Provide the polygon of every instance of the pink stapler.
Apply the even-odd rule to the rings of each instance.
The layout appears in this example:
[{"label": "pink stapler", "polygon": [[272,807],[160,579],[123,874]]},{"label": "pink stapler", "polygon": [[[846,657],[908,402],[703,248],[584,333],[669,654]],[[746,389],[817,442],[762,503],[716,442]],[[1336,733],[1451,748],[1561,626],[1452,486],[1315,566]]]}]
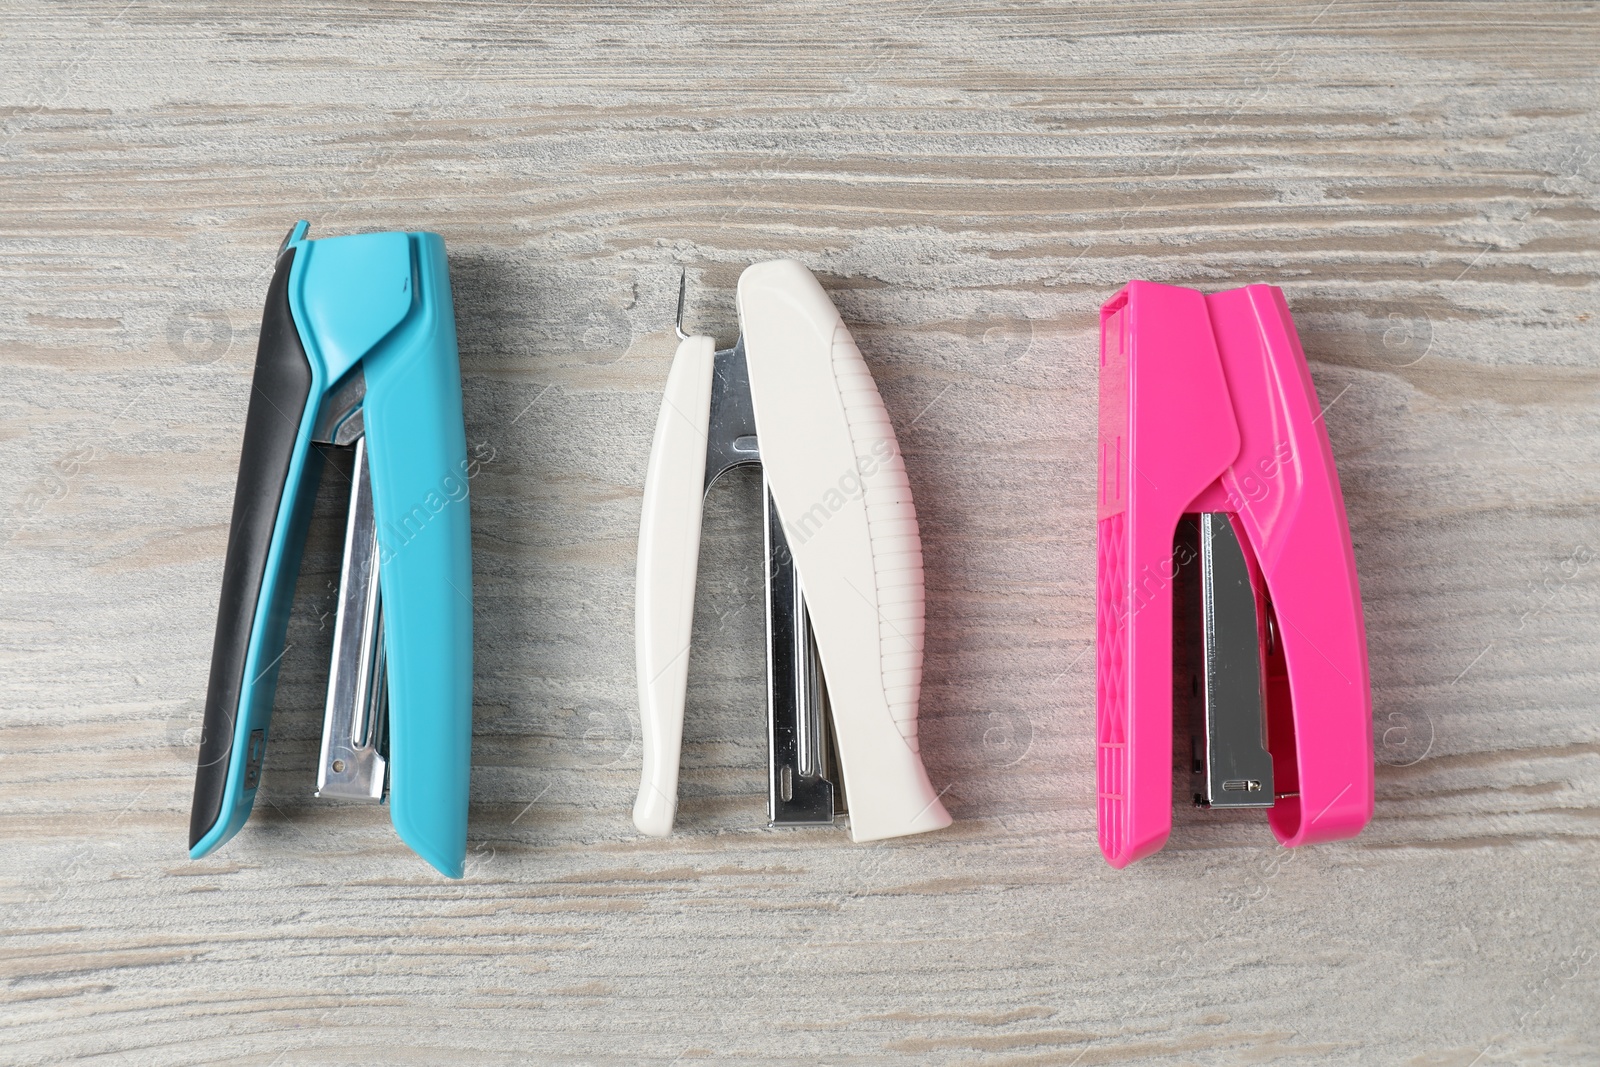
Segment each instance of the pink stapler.
[{"label": "pink stapler", "polygon": [[1257,285],[1209,295],[1183,288],[1134,280],[1102,307],[1100,348],[1097,621],[1097,771],[1099,844],[1108,863],[1119,869],[1162,848],[1171,830],[1175,706],[1188,712],[1187,772],[1196,804],[1210,808],[1266,808],[1275,837],[1286,847],[1353,836],[1369,821],[1375,804],[1371,701],[1364,624],[1354,558],[1340,487],[1314,386],[1283,295],[1275,286]]}]

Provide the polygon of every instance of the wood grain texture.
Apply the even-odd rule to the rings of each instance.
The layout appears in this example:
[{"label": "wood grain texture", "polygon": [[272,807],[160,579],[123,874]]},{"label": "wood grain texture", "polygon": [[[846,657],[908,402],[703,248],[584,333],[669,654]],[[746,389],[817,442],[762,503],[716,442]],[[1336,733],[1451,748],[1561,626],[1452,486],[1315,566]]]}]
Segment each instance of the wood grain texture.
[{"label": "wood grain texture", "polygon": [[[1233,1063],[1580,1064],[1600,1057],[1600,350],[1595,341],[1600,258],[1600,12],[1591,4],[1252,4],[579,6],[559,3],[9,3],[0,73],[0,1062],[233,1063]],[[1098,304],[1134,275],[1210,288],[1270,280],[1284,287],[1310,357],[1340,467],[1366,602],[1379,741],[1378,815],[1359,840],[1284,853],[1259,819],[1185,811],[1165,852],[1115,873],[1096,854],[1092,805],[1094,328]],[[210,860],[184,856],[194,753],[255,338],[273,247],[300,216],[316,234],[430,228],[448,240],[460,330],[469,438],[485,463],[472,488],[478,671],[469,875],[441,881],[396,841],[384,811],[311,799],[337,549],[336,500],[323,499],[299,588],[264,790],[248,828]],[[692,323],[732,340],[732,284],[745,264],[787,254],[816,270],[855,332],[900,432],[927,548],[929,621],[922,749],[956,825],[923,838],[855,847],[842,832],[764,830],[759,530],[753,479],[717,487],[707,511],[678,833],[645,841],[628,822],[639,757],[631,639],[635,528],[681,264],[690,270]]]}]

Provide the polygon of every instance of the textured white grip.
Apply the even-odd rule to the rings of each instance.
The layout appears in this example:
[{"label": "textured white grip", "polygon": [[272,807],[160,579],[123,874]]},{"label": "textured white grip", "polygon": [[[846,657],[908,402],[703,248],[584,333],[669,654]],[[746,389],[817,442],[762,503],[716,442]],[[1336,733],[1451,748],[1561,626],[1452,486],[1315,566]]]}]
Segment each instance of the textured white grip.
[{"label": "textured white grip", "polygon": [[646,474],[636,570],[636,666],[640,699],[643,765],[640,789],[632,814],[636,827],[646,835],[669,835],[675,817],[700,534],[714,350],[714,340],[696,335],[681,342],[669,373]]},{"label": "textured white grip", "polygon": [[927,778],[919,753],[916,724],[923,654],[924,594],[920,538],[902,456],[875,383],[835,308],[813,276],[797,262],[777,261],[748,267],[739,282],[739,303],[762,465],[799,573],[823,667],[855,841],[872,840],[942,828],[952,821]]}]

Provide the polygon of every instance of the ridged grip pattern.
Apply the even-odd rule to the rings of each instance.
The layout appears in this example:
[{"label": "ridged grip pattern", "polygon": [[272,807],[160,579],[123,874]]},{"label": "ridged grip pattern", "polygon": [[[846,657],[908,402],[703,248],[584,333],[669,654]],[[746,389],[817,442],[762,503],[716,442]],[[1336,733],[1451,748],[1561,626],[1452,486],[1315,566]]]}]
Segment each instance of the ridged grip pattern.
[{"label": "ridged grip pattern", "polygon": [[1126,513],[1120,512],[1098,522],[1096,635],[1097,679],[1097,805],[1099,844],[1105,856],[1122,858],[1126,842],[1126,786],[1128,774],[1127,627],[1130,606],[1128,601]]},{"label": "ridged grip pattern", "polygon": [[811,274],[793,261],[777,261],[749,267],[738,284],[740,316],[762,465],[804,593],[826,685],[854,840],[865,841],[937,829],[951,821],[922,765],[916,730],[924,625],[920,539],[903,461],[879,393],[839,314]]},{"label": "ridged grip pattern", "polygon": [[874,381],[854,340],[842,325],[834,333],[832,344],[833,367],[848,425],[864,492],[878,605],[880,653],[887,700],[895,724],[914,752],[919,750],[917,720],[921,686],[925,624],[924,575],[920,536],[907,473],[894,430]]}]

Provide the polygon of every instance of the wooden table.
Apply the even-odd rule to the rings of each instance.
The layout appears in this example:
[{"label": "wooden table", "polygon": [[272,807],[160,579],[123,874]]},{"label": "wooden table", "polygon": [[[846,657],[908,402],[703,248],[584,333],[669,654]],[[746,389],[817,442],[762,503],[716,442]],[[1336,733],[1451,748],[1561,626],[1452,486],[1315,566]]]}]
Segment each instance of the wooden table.
[{"label": "wooden table", "polygon": [[[1600,254],[1600,11],[1580,4],[940,5],[215,4],[199,15],[144,0],[37,7],[12,0],[0,49],[0,589],[0,1061],[159,1063],[1235,1063],[1580,1064],[1600,1059],[1600,353],[1595,340]],[[1378,736],[1377,816],[1359,840],[1286,853],[1258,818],[1182,811],[1166,851],[1118,873],[1097,855],[1092,797],[1096,308],[1130,276],[1216,289],[1260,280],[1282,285],[1301,331],[1338,459],[1365,598]],[[198,726],[261,303],[277,239],[302,216],[317,235],[406,227],[443,233],[451,254],[470,440],[484,463],[472,486],[477,674],[469,874],[443,881],[397,842],[384,811],[311,798],[339,537],[337,501],[320,508],[297,597],[263,792],[246,830],[210,859],[184,852]],[[633,565],[643,470],[668,363],[679,270],[688,268],[690,324],[732,341],[737,272],[780,255],[816,270],[853,329],[900,431],[927,547],[929,630],[921,728],[928,767],[957,823],[924,837],[857,847],[840,831],[765,830],[760,537],[754,476],[717,487],[708,507],[677,834],[643,840],[628,820],[640,756],[632,646]]]}]

